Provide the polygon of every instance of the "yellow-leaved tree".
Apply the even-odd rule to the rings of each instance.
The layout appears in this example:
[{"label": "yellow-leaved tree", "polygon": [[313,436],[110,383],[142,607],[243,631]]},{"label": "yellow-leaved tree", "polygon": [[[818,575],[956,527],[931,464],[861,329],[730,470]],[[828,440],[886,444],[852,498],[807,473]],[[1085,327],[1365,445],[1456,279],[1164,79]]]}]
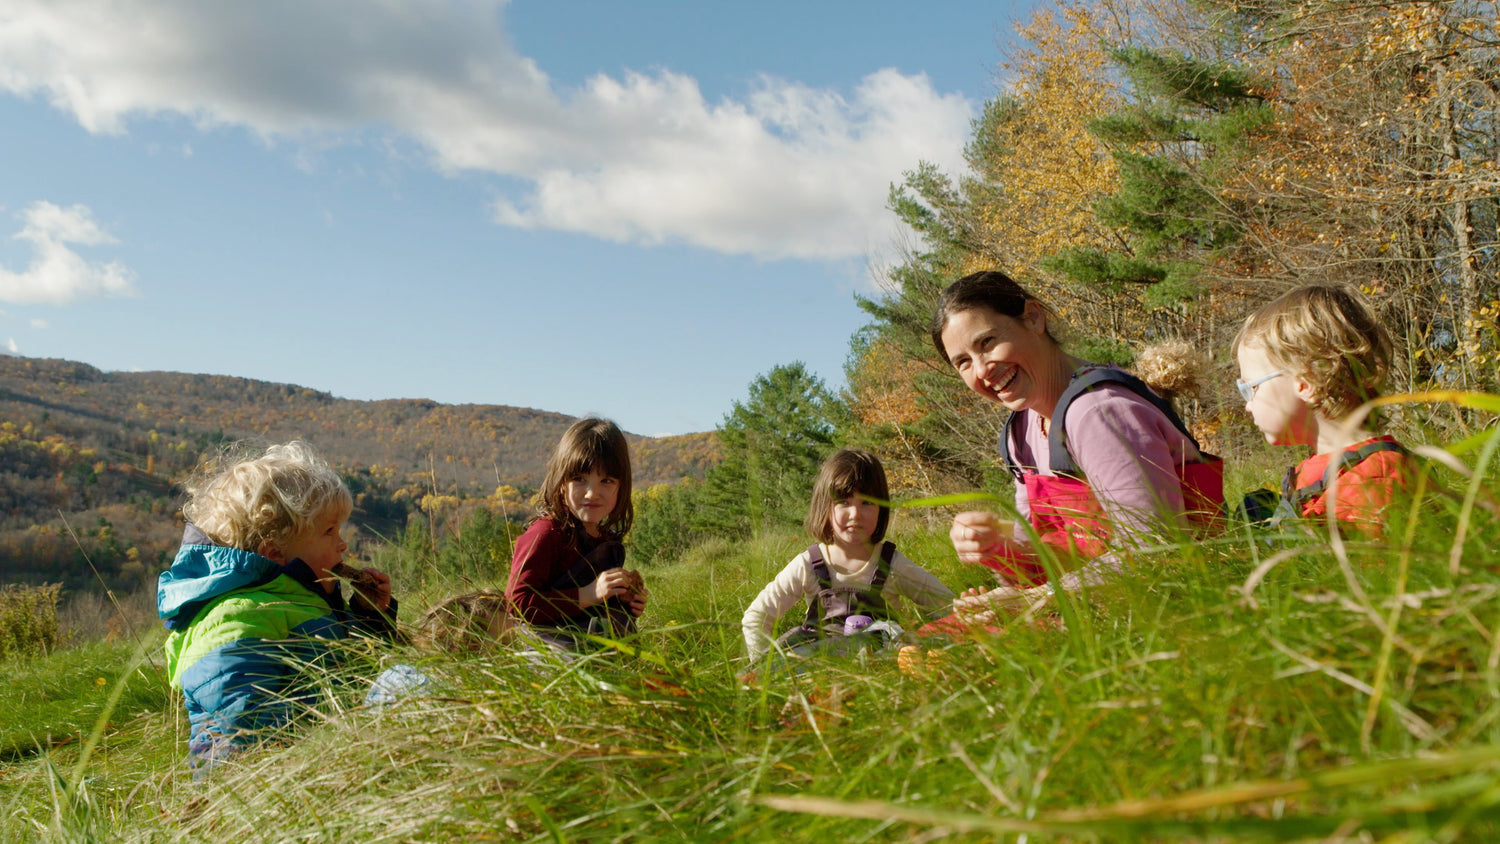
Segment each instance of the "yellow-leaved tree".
[{"label": "yellow-leaved tree", "polygon": [[1063,285],[1042,267],[1045,257],[1067,247],[1107,247],[1119,238],[1091,212],[1095,201],[1115,188],[1117,171],[1107,149],[1089,134],[1089,121],[1117,107],[1121,96],[1118,81],[1111,73],[1092,5],[1066,3],[1038,14],[1018,30],[1023,44],[999,67],[1003,90],[986,104],[965,152],[969,170],[954,177],[924,161],[892,190],[890,207],[917,235],[921,244],[887,273],[882,296],[860,302],[875,320],[856,341],[849,370],[850,405],[858,409],[861,423],[879,429],[869,440],[891,442],[891,456],[918,463],[909,473],[897,470],[902,481],[923,489],[973,486],[994,472],[994,444],[1001,420],[998,413],[970,394],[930,344],[928,326],[939,291],[953,279],[979,269],[1002,269],[1024,282],[1068,320],[1085,347],[1093,337],[1117,345],[1128,333],[1112,304],[1119,292]]}]

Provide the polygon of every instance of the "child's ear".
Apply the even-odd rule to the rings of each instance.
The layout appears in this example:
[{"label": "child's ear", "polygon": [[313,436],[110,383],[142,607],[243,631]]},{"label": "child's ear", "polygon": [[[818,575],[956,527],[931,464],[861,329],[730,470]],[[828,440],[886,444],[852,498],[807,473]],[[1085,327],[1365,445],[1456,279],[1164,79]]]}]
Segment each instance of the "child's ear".
[{"label": "child's ear", "polygon": [[1310,406],[1313,404],[1316,397],[1316,391],[1312,384],[1303,377],[1299,375],[1294,375],[1295,395],[1306,404]]},{"label": "child's ear", "polygon": [[287,561],[283,552],[273,541],[269,539],[262,540],[257,550],[258,554],[277,563],[285,564]]}]

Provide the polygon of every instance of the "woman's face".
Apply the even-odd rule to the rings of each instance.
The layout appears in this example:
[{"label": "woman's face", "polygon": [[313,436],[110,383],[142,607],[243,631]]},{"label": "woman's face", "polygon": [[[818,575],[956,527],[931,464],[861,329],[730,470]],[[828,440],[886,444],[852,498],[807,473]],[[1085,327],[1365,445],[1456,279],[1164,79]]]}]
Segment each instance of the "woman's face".
[{"label": "woman's face", "polygon": [[1028,301],[1020,318],[1009,317],[982,306],[950,314],[941,336],[949,360],[972,391],[1013,411],[1031,408],[1038,398],[1038,383],[1057,369],[1060,350],[1046,335],[1045,315],[1035,301]]}]

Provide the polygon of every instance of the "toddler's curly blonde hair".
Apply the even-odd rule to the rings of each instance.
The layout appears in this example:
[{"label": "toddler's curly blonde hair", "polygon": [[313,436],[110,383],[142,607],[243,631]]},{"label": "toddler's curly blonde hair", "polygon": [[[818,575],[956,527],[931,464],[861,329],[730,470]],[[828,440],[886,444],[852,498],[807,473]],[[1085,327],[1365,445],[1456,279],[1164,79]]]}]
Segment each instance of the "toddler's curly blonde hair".
[{"label": "toddler's curly blonde hair", "polygon": [[280,546],[309,529],[319,519],[335,513],[345,520],[352,510],[352,495],[334,470],[304,441],[296,440],[283,444],[271,445],[258,455],[249,443],[234,443],[202,464],[185,485],[190,498],[183,507],[183,515],[217,544],[258,553],[265,542]]},{"label": "toddler's curly blonde hair", "polygon": [[1312,285],[1293,289],[1248,317],[1232,345],[1235,355],[1242,346],[1264,350],[1271,363],[1307,381],[1314,393],[1308,404],[1314,412],[1328,419],[1342,419],[1364,402],[1379,396],[1391,367],[1393,343],[1388,331],[1377,319],[1370,304],[1357,291],[1338,285]]},{"label": "toddler's curly blonde hair", "polygon": [[1197,347],[1181,339],[1161,342],[1148,346],[1141,350],[1131,368],[1137,376],[1158,394],[1169,401],[1195,398],[1201,390],[1201,377],[1208,364],[1206,355]]}]

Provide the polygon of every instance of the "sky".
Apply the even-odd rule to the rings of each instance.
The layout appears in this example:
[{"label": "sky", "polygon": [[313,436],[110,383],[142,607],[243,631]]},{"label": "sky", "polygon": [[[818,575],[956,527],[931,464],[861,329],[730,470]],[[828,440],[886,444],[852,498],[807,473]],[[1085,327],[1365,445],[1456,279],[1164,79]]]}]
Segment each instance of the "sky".
[{"label": "sky", "polygon": [[658,436],[714,429],[759,373],[800,360],[834,389],[842,387],[850,337],[867,321],[855,297],[877,295],[880,273],[911,240],[884,206],[890,185],[925,160],[958,175],[972,119],[999,89],[998,62],[1039,0],[850,0],[727,2],[684,0],[258,0],[252,4],[185,0],[0,0],[0,353],[81,361],[108,371],[162,370],[230,375],[306,386],[351,399],[426,398],[445,403],[500,404],[610,417],[630,432]]}]

